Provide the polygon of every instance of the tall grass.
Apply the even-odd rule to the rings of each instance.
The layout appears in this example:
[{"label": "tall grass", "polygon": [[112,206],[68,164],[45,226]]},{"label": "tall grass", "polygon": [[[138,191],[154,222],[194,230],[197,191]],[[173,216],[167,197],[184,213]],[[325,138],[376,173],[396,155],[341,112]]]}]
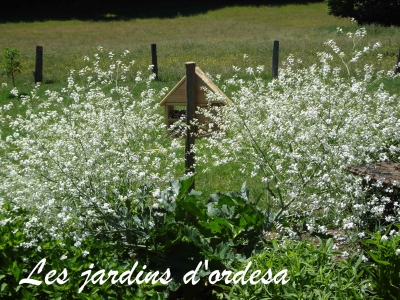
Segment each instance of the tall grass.
[{"label": "tall grass", "polygon": [[[126,49],[133,53],[138,65],[145,66],[151,64],[150,45],[155,42],[158,46],[158,53],[160,78],[169,88],[184,75],[184,61],[195,61],[204,71],[228,77],[232,74],[231,65],[244,66],[242,57],[245,53],[249,55],[252,63],[265,65],[267,69],[271,67],[272,44],[274,40],[279,40],[281,45],[280,54],[281,58],[286,58],[291,52],[296,57],[301,58],[306,65],[315,61],[315,53],[323,49],[323,42],[336,36],[336,27],[340,26],[350,30],[356,26],[347,19],[338,19],[328,15],[325,3],[316,3],[305,5],[245,7],[229,7],[194,16],[169,19],[136,19],[127,21],[87,22],[74,20],[0,24],[0,49],[11,47],[20,49],[22,61],[26,71],[17,78],[20,88],[30,89],[34,81],[31,72],[34,68],[35,48],[38,44],[44,47],[44,83],[57,85],[65,81],[70,69],[78,69],[83,65],[82,56],[92,54],[97,46],[101,46],[110,51],[122,51]],[[372,34],[365,40],[366,44],[377,39],[381,41],[385,56],[384,63],[386,67],[392,67],[396,60],[397,51],[400,44],[399,29],[370,26],[367,31]],[[0,78],[4,83],[7,78]]]},{"label": "tall grass", "polygon": [[[353,27],[348,19],[337,19],[327,14],[325,4],[317,3],[306,5],[270,6],[252,7],[230,7],[195,16],[170,19],[137,19],[126,21],[97,22],[71,21],[53,21],[26,23],[12,23],[0,24],[0,48],[13,47],[21,51],[22,60],[26,67],[25,73],[19,77],[20,85],[31,86],[33,79],[31,72],[34,68],[35,46],[40,45],[44,47],[44,83],[59,83],[67,79],[69,69],[78,69],[81,65],[83,55],[91,54],[98,45],[111,51],[128,50],[133,53],[138,63],[145,66],[151,63],[150,44],[157,43],[160,67],[160,79],[171,85],[182,76],[184,62],[189,60],[196,61],[206,72],[228,74],[232,64],[240,66],[242,54],[247,53],[255,63],[270,66],[273,40],[281,40],[281,56],[285,57],[290,53],[302,58],[305,63],[310,63],[314,58],[315,52],[321,50],[323,41],[335,35],[336,26]],[[394,64],[399,42],[398,29],[390,29],[372,28],[372,38],[380,37],[388,57],[387,64]]]}]

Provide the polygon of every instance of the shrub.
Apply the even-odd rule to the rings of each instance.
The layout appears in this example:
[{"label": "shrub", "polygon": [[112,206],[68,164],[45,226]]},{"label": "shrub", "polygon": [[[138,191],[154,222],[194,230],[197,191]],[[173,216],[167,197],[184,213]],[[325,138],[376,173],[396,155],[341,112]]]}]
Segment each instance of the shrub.
[{"label": "shrub", "polygon": [[[165,136],[163,118],[158,112],[158,101],[164,91],[158,93],[150,87],[151,75],[145,81],[141,72],[131,73],[132,64],[126,62],[127,51],[116,60],[113,53],[94,54],[93,63],[78,72],[72,72],[66,87],[59,92],[47,91],[45,100],[38,96],[39,85],[22,102],[27,114],[13,118],[6,115],[10,105],[1,107],[0,124],[8,124],[14,132],[0,141],[0,197],[5,258],[0,275],[8,279],[1,292],[11,297],[22,289],[15,284],[28,268],[11,254],[13,250],[25,257],[29,248],[36,264],[41,253],[53,258],[54,267],[68,267],[76,273],[89,266],[81,257],[85,247],[95,249],[90,262],[99,261],[99,267],[128,266],[132,257],[137,257],[140,267],[163,271],[171,267],[172,280],[168,286],[138,285],[124,293],[103,285],[98,293],[116,297],[190,298],[221,297],[241,290],[222,283],[211,285],[208,277],[212,270],[229,270],[237,267],[262,248],[264,232],[275,229],[292,237],[304,230],[325,235],[328,223],[350,229],[356,226],[363,227],[365,207],[356,204],[363,201],[362,178],[358,180],[343,170],[349,165],[399,158],[400,120],[396,110],[398,98],[386,92],[383,85],[376,84],[386,75],[367,64],[359,71],[357,63],[362,55],[373,50],[369,47],[354,52],[349,59],[333,41],[328,41],[332,53],[318,53],[319,62],[307,68],[297,67],[293,57],[289,57],[278,78],[268,83],[262,80],[263,67],[249,68],[245,72],[255,77],[248,82],[235,76],[224,83],[232,88],[235,106],[201,110],[223,131],[210,133],[206,141],[195,146],[197,161],[209,167],[238,160],[242,163],[240,171],[247,177],[258,177],[265,187],[266,212],[251,202],[245,185],[240,192],[211,195],[207,203],[199,199],[197,191],[189,191],[193,177],[165,184],[174,174],[176,165],[182,161],[177,154],[180,143]],[[314,287],[318,284],[328,284],[320,275],[318,283],[310,278],[314,271],[307,266],[312,257],[320,261],[319,271],[333,276],[326,263],[331,259],[332,242],[328,241],[320,250],[320,256],[303,244],[294,251],[305,252],[306,279],[299,279],[302,268],[292,250],[284,254],[292,263],[291,275]],[[337,296],[362,293],[353,283],[361,278],[359,258],[347,278],[349,285],[339,280],[335,285],[339,290]],[[192,286],[182,284],[182,276],[207,260],[210,268],[200,268],[198,285]],[[33,289],[32,294],[39,297],[46,293],[62,294],[68,286]],[[362,29],[348,34],[355,47],[366,31]],[[81,267],[60,258],[69,255],[80,258]],[[314,290],[313,297],[333,295],[326,289]],[[279,292],[293,298],[294,289],[278,288]],[[335,56],[345,68],[341,69],[331,64]],[[130,85],[133,81],[141,88],[137,93]],[[96,288],[87,287],[91,298],[96,293]],[[83,281],[71,281],[69,287],[75,287]],[[251,292],[260,295],[270,289]],[[398,221],[399,212],[396,208],[394,221]],[[20,218],[15,216],[15,211],[25,216]],[[278,258],[277,266],[284,266]],[[202,152],[202,146],[211,150]],[[391,71],[386,77],[394,78]],[[349,265],[342,270],[350,271]]]},{"label": "shrub", "polygon": [[400,9],[400,0],[326,0],[329,14],[339,17],[350,17],[355,19],[360,24],[369,24],[373,23],[388,26],[399,26],[400,22],[396,12]]},{"label": "shrub", "polygon": [[[27,211],[11,209],[8,205],[2,208],[7,214],[1,216],[0,238],[2,259],[0,264],[1,296],[10,298],[37,297],[49,294],[50,298],[87,299],[105,299],[110,296],[119,299],[131,299],[135,297],[142,299],[203,299],[218,291],[222,292],[221,285],[212,285],[208,283],[209,274],[214,270],[231,270],[234,266],[248,258],[263,242],[263,234],[264,214],[254,205],[247,201],[247,192],[244,186],[242,191],[223,194],[212,194],[207,204],[198,198],[198,192],[188,192],[194,177],[181,180],[172,181],[168,188],[158,194],[156,203],[152,206],[146,205],[146,199],[153,197],[149,190],[143,192],[143,197],[139,198],[136,208],[142,208],[138,213],[132,214],[130,201],[121,202],[116,214],[108,212],[103,215],[104,226],[99,227],[97,234],[86,238],[77,248],[73,237],[67,237],[62,240],[43,240],[36,249],[25,248],[24,223],[31,218]],[[149,283],[126,285],[118,283],[113,285],[110,282],[84,285],[85,277],[81,273],[89,269],[89,264],[94,263],[93,273],[103,268],[107,274],[110,270],[122,271],[130,270],[134,262],[138,262],[137,270],[144,270],[143,265],[147,266],[146,271],[163,273],[168,269],[171,274],[171,281],[166,285]],[[48,259],[41,273],[32,277],[36,280],[44,281],[44,276],[53,269],[60,273],[65,267],[69,280],[64,284],[42,284],[38,286],[17,284],[22,278],[26,278],[43,258]],[[196,270],[199,263],[203,263],[196,276],[196,284],[182,282],[187,271]],[[204,267],[206,259],[208,263],[208,268]]]},{"label": "shrub", "polygon": [[[130,214],[130,204],[122,205],[115,216],[111,214],[104,216],[105,230],[99,232],[103,240],[118,241],[124,241],[129,249],[140,259],[148,262],[148,268],[163,272],[169,267],[171,271],[172,281],[165,288],[172,299],[176,298],[181,299],[203,299],[212,295],[215,291],[221,291],[221,285],[212,285],[208,283],[208,277],[213,270],[229,270],[236,264],[247,258],[263,244],[263,237],[265,218],[265,214],[253,204],[248,201],[248,193],[244,185],[240,192],[233,192],[225,194],[213,194],[206,204],[199,197],[199,192],[189,190],[194,178],[191,177],[171,182],[169,188],[157,194],[153,206],[146,206],[147,198],[154,196],[145,192],[139,200],[139,207],[143,208],[135,215]],[[189,283],[185,284],[182,280],[187,272],[194,270],[199,266],[196,284]],[[205,260],[209,262],[205,268]]]},{"label": "shrub", "polygon": [[[142,295],[142,299],[148,296],[148,290],[144,287],[122,285],[118,283],[113,285],[109,282],[95,285],[88,284],[82,293],[77,293],[85,281],[85,277],[81,273],[88,270],[91,263],[95,265],[94,270],[100,269],[124,271],[131,268],[132,262],[126,247],[120,243],[107,243],[93,237],[88,238],[78,247],[73,246],[75,242],[71,237],[67,237],[63,241],[47,240],[41,242],[40,247],[33,249],[24,247],[25,236],[22,232],[24,228],[24,222],[28,221],[30,217],[29,213],[20,209],[14,209],[9,206],[3,206],[3,211],[8,212],[6,217],[12,217],[5,219],[4,215],[0,213],[0,248],[1,252],[0,269],[0,299],[36,299],[40,298],[49,299],[136,299]],[[59,274],[66,268],[68,281],[63,284],[45,284],[45,275],[54,269]],[[37,264],[45,257],[46,261],[41,271],[36,270],[30,278],[42,282],[38,285],[28,284],[20,284],[20,280],[27,278],[34,271]],[[150,291],[150,294],[157,294],[157,291]]]},{"label": "shrub", "polygon": [[3,52],[3,60],[0,66],[0,68],[3,74],[12,79],[13,85],[15,88],[16,86],[15,81],[15,77],[17,73],[20,73],[22,69],[22,65],[20,61],[19,60],[19,52],[17,49],[9,48],[5,48]]},{"label": "shrub", "polygon": [[[28,212],[3,205],[3,210],[9,213],[0,215],[0,247],[1,251],[0,270],[0,295],[2,299],[27,299],[32,298],[67,299],[202,299],[206,297],[212,299],[312,299],[316,298],[343,299],[364,299],[370,296],[381,299],[397,299],[400,264],[399,235],[394,229],[383,234],[377,233],[363,241],[365,251],[349,257],[335,250],[332,239],[314,241],[274,240],[265,241],[262,237],[265,215],[248,201],[248,193],[244,186],[240,192],[212,195],[206,204],[198,198],[198,191],[188,193],[193,177],[177,181],[172,181],[167,189],[159,193],[157,204],[144,210],[133,218],[119,218],[117,228],[113,218],[104,217],[111,230],[101,231],[99,235],[86,238],[79,247],[75,247],[73,238],[67,237],[63,241],[45,240],[36,250],[24,247],[23,223],[30,219]],[[82,274],[94,264],[92,274],[104,269],[106,275],[111,269],[119,273],[130,270],[135,262],[139,262],[135,270],[142,270],[145,264],[147,272],[171,270],[172,280],[168,285],[154,284],[125,284],[107,282],[103,284],[85,283],[86,277]],[[245,285],[240,282],[210,282],[211,272],[226,270],[235,273],[246,270],[244,277]],[[270,280],[281,271],[286,271],[285,281],[253,284],[249,283],[250,275],[259,271],[260,275],[268,274],[265,279]],[[44,276],[54,269],[59,274],[64,268],[68,273],[68,281],[63,284],[44,284]],[[26,278],[43,258],[47,259],[42,271],[30,277],[43,283],[37,286],[18,283],[21,279]],[[201,262],[194,284],[181,282],[184,274],[197,268]],[[133,233],[136,239],[126,244],[127,231]],[[127,226],[124,231],[114,230],[123,225]],[[204,267],[206,259],[208,268]],[[371,261],[366,263],[366,257]]]},{"label": "shrub", "polygon": [[[319,62],[305,68],[290,55],[276,80],[267,83],[262,79],[263,67],[249,68],[245,72],[255,77],[249,81],[236,76],[225,81],[223,88],[233,90],[230,98],[235,105],[200,111],[209,115],[221,131],[210,133],[207,143],[197,145],[197,163],[203,163],[208,170],[213,166],[238,161],[241,165],[240,171],[248,178],[258,178],[265,187],[264,203],[271,211],[270,229],[274,226],[281,229],[291,236],[305,229],[311,232],[325,233],[328,224],[353,228],[357,225],[364,226],[362,218],[354,206],[355,201],[364,201],[365,192],[362,187],[362,178],[356,178],[344,170],[347,166],[399,158],[400,119],[396,109],[398,97],[385,91],[384,85],[378,82],[384,77],[395,77],[393,70],[385,74],[383,70],[376,71],[373,65],[362,65],[361,58],[365,54],[371,55],[379,43],[357,50],[360,39],[366,34],[366,30],[362,28],[348,35],[355,48],[350,57],[341,51],[332,39],[326,43],[331,51],[317,54]],[[285,220],[291,220],[291,226],[285,228]],[[207,152],[200,147],[211,149]],[[209,95],[218,99],[218,95]]]},{"label": "shrub", "polygon": [[[35,246],[40,239],[47,236],[57,240],[66,236],[73,236],[78,247],[87,234],[82,220],[88,219],[95,225],[103,213],[110,212],[122,202],[136,197],[140,192],[140,187],[148,183],[156,184],[167,181],[174,176],[175,168],[182,160],[178,155],[179,143],[166,137],[163,118],[159,111],[158,102],[166,90],[156,91],[149,86],[154,75],[132,70],[134,62],[129,60],[129,53],[125,52],[119,56],[112,53],[105,54],[101,48],[92,58],[86,57],[88,65],[78,72],[72,71],[67,84],[60,92],[46,91],[44,96],[38,96],[39,85],[29,95],[21,99],[21,110],[27,114],[14,117],[6,116],[10,105],[3,105],[0,123],[11,128],[12,133],[1,140],[0,175],[2,179],[0,185],[0,203],[7,203],[30,212],[31,218],[25,224],[23,231],[27,236],[29,246]],[[92,209],[93,205],[98,208],[96,212]]]}]

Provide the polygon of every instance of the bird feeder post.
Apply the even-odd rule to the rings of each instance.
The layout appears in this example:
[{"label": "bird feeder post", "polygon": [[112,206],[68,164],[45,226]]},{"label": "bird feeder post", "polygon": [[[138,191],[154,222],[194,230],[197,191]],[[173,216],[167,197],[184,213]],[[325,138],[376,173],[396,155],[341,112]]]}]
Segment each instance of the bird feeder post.
[{"label": "bird feeder post", "polygon": [[[196,62],[188,62],[184,65],[186,65],[186,121],[187,129],[186,133],[185,154],[185,174],[194,174],[195,170],[195,155],[193,149],[195,143],[194,126],[192,125],[192,121],[195,117],[196,101],[196,94],[195,75]],[[193,180],[191,189],[195,189],[195,184]]]}]

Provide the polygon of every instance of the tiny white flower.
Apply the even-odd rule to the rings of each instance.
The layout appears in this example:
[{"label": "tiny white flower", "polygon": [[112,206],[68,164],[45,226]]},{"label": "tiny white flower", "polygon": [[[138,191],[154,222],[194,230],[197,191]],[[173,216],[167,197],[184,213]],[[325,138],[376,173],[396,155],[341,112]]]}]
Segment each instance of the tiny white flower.
[{"label": "tiny white flower", "polygon": [[235,66],[232,66],[232,69],[236,72],[240,71],[240,68]]},{"label": "tiny white flower", "polygon": [[17,88],[15,87],[9,92],[16,97],[18,97],[18,95],[19,93]]},{"label": "tiny white flower", "polygon": [[381,43],[380,42],[376,42],[373,46],[373,48],[374,50],[380,47],[381,47]]},{"label": "tiny white flower", "polygon": [[362,261],[365,262],[369,261],[368,260],[368,258],[367,257],[363,255],[362,257]]}]

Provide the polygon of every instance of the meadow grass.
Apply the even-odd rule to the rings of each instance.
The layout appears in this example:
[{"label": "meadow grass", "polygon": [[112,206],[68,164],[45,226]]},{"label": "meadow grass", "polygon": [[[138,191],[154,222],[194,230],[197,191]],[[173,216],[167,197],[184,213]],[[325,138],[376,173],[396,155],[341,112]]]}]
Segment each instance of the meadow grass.
[{"label": "meadow grass", "polygon": [[[85,64],[82,58],[86,55],[92,57],[98,45],[108,52],[120,53],[124,50],[129,50],[138,67],[145,69],[151,62],[150,44],[157,43],[160,81],[154,83],[154,88],[173,87],[185,74],[185,61],[195,61],[202,70],[213,75],[221,74],[221,78],[225,79],[233,75],[232,64],[245,70],[248,66],[264,65],[267,70],[271,70],[273,40],[280,40],[280,59],[283,60],[290,54],[303,61],[303,65],[307,66],[316,62],[316,52],[327,50],[323,43],[330,39],[335,39],[344,52],[352,47],[345,35],[338,36],[336,27],[342,27],[345,32],[358,28],[348,19],[338,19],[327,14],[327,7],[323,2],[305,5],[297,5],[246,7],[229,7],[194,16],[168,19],[134,19],[126,21],[52,21],[25,23],[10,23],[0,24],[0,49],[7,47],[16,48],[20,51],[24,72],[16,77],[17,85],[22,93],[29,93],[33,85],[32,71],[35,63],[35,47],[39,45],[44,47],[43,94],[46,89],[57,90],[66,84],[66,80],[71,69],[80,70]],[[400,29],[375,26],[367,26],[368,36],[362,40],[363,45],[373,44],[377,41],[381,41],[383,57],[380,67],[389,70],[394,68],[400,43]],[[239,189],[243,181],[248,180],[239,175],[235,165],[221,167],[212,173],[198,174],[196,187],[206,193]],[[10,98],[9,89],[1,88],[0,93],[0,104],[18,100]],[[261,192],[262,186],[247,183],[254,188],[254,194]],[[0,82],[6,82],[11,88],[11,80],[0,76]],[[376,64],[376,56],[371,55],[368,63]],[[17,104],[14,113],[21,113]],[[398,91],[398,86],[394,85],[392,91]],[[244,54],[248,55],[249,59],[243,60]],[[183,174],[183,167],[176,172]],[[270,81],[268,74],[265,79]]]},{"label": "meadow grass", "polygon": [[[251,63],[265,65],[270,68],[273,40],[280,40],[280,56],[284,59],[290,52],[307,64],[314,61],[315,53],[324,49],[323,42],[337,36],[335,32],[338,26],[350,29],[356,27],[347,19],[338,19],[326,14],[326,4],[318,3],[306,5],[269,6],[253,7],[230,7],[195,16],[170,19],[137,19],[126,21],[92,22],[76,21],[53,21],[26,23],[12,23],[0,24],[0,49],[11,47],[19,49],[26,71],[18,77],[19,85],[31,85],[33,78],[31,72],[34,68],[35,48],[38,44],[44,47],[44,83],[57,83],[64,82],[70,69],[78,69],[83,65],[82,56],[94,53],[97,46],[103,46],[105,50],[117,52],[126,49],[130,51],[139,65],[146,66],[151,63],[150,44],[155,42],[158,46],[158,55],[161,80],[170,85],[181,78],[184,71],[184,62],[195,61],[204,71],[228,76],[231,72],[231,65],[243,65],[243,54],[249,54]],[[379,38],[392,66],[395,62],[399,43],[398,28],[378,28],[372,27],[371,33],[365,44]]]},{"label": "meadow grass", "polygon": [[[322,43],[334,37],[339,45],[343,44],[345,51],[348,44],[345,37],[336,35],[336,27],[342,27],[346,30],[353,30],[356,26],[347,19],[338,19],[328,15],[326,5],[322,3],[304,5],[267,6],[253,7],[229,7],[194,16],[169,19],[137,19],[126,21],[93,22],[89,21],[54,21],[23,23],[10,23],[0,24],[0,49],[7,47],[18,48],[25,71],[16,78],[19,88],[29,90],[33,83],[32,71],[35,63],[35,48],[38,44],[44,47],[44,76],[43,83],[56,86],[65,82],[70,69],[79,69],[84,65],[83,56],[93,54],[98,46],[102,46],[107,51],[119,52],[129,50],[139,66],[145,67],[151,64],[150,44],[157,43],[158,55],[160,78],[164,85],[171,87],[184,75],[184,62],[193,60],[206,72],[213,74],[221,74],[223,79],[232,75],[232,66],[265,65],[267,71],[271,69],[273,40],[280,40],[280,56],[281,60],[292,54],[306,65],[315,63],[315,53],[326,49]],[[368,44],[379,40],[382,44],[384,58],[383,65],[389,69],[395,64],[400,41],[398,28],[384,28],[370,25],[368,29],[369,35],[362,43]],[[243,54],[249,54],[249,61],[243,62]],[[2,78],[2,82],[9,82],[6,78]]]}]

